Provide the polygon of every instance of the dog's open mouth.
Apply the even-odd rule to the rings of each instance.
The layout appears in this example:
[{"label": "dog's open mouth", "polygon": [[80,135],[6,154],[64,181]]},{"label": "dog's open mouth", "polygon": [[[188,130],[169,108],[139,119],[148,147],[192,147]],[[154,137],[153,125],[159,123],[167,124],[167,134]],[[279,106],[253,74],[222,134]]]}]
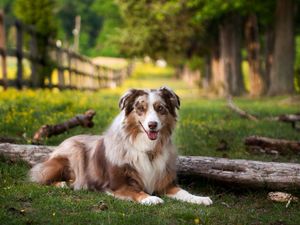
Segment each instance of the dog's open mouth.
[{"label": "dog's open mouth", "polygon": [[144,131],[147,135],[150,140],[155,140],[159,137],[158,136],[159,131],[152,131],[154,130],[147,131],[144,127],[140,121],[139,122]]},{"label": "dog's open mouth", "polygon": [[158,136],[158,131],[149,131],[147,132],[146,132],[149,139],[152,140],[156,140]]}]

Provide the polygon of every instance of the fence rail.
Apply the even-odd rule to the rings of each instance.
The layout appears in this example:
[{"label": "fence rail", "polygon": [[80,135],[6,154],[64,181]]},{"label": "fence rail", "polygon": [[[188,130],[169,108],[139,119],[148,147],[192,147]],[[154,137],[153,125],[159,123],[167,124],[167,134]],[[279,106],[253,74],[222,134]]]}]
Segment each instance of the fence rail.
[{"label": "fence rail", "polygon": [[[44,58],[38,55],[38,46],[37,44],[40,34],[31,26],[26,25],[17,20],[5,21],[4,13],[0,12],[0,46],[1,68],[2,77],[0,77],[0,86],[6,88],[9,86],[13,86],[21,89],[24,87],[40,87],[37,83],[38,69],[37,71],[38,66],[47,66],[47,63]],[[48,41],[46,48],[51,60],[51,65],[55,70],[56,72],[51,71],[48,76],[46,76],[43,87],[65,89],[96,90],[106,87],[114,87],[120,85],[125,78],[130,75],[132,71],[133,63],[128,63],[126,67],[119,69],[112,68],[101,65],[95,64],[92,60],[69,49],[62,48],[53,41]],[[15,58],[17,62],[17,68],[16,77],[13,79],[7,77],[7,60],[8,56]],[[7,47],[6,40],[9,34],[5,31],[9,29],[15,29],[15,45]],[[24,75],[24,62],[26,59],[30,65],[30,75],[26,77]]]}]

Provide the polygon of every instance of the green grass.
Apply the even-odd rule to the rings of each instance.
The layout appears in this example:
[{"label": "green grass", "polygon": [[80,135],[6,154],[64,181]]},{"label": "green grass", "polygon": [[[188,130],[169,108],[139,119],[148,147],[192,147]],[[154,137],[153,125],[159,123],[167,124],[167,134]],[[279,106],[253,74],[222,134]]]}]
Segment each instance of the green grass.
[{"label": "green grass", "polygon": [[[245,150],[243,141],[246,136],[255,134],[273,137],[299,140],[299,134],[287,124],[269,121],[253,122],[240,118],[227,109],[225,100],[207,97],[196,87],[192,87],[172,77],[173,70],[169,68],[157,68],[150,65],[137,64],[134,75],[126,81],[122,87],[112,90],[105,89],[98,92],[90,92],[47,90],[28,90],[18,91],[11,89],[5,92],[0,92],[0,136],[4,136],[17,138],[20,143],[29,143],[34,132],[43,124],[51,124],[58,123],[90,108],[96,109],[97,113],[94,119],[95,125],[92,129],[76,128],[66,133],[45,140],[46,145],[56,145],[66,138],[80,133],[98,134],[104,131],[118,112],[118,100],[121,94],[129,88],[153,88],[165,85],[172,87],[181,98],[181,107],[179,120],[174,137],[179,153],[187,155],[224,156],[230,158],[241,158],[271,161],[300,162],[299,155],[290,155],[277,157],[266,155],[252,155]],[[27,181],[26,175],[29,168],[24,162],[13,162],[3,156],[0,160],[0,224],[198,224],[285,224],[300,224],[300,203],[293,203],[286,209],[284,203],[273,203],[267,199],[268,190],[254,190],[229,185],[225,186],[197,178],[179,179],[183,187],[194,193],[211,196],[214,202],[213,206],[207,207],[178,202],[164,197],[165,204],[157,206],[142,206],[138,204],[115,199],[102,193],[83,191],[76,192],[71,190],[37,185]],[[299,111],[300,102],[291,104],[283,97],[257,99],[243,98],[235,99],[236,104],[242,108],[260,117],[276,115],[283,113],[290,113]],[[223,139],[229,144],[229,151],[219,151],[215,150]],[[99,208],[101,204],[106,204],[108,209],[103,211]],[[297,189],[294,194],[299,195]]]}]

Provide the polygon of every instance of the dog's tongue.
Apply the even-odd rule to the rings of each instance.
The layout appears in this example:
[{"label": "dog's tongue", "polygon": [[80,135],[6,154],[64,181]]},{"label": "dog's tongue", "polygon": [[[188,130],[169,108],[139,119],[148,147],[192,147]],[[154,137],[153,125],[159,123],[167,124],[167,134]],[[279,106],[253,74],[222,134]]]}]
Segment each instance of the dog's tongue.
[{"label": "dog's tongue", "polygon": [[149,131],[148,133],[147,131],[148,138],[151,140],[156,140],[158,136],[158,132],[156,131]]}]

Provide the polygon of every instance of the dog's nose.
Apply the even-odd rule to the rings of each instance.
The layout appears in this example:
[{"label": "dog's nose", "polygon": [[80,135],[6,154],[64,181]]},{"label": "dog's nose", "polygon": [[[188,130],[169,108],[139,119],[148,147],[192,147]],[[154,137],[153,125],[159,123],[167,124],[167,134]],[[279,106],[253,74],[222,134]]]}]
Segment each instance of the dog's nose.
[{"label": "dog's nose", "polygon": [[150,121],[149,123],[148,121],[148,127],[153,130],[154,129],[156,129],[158,124],[158,123],[154,121]]}]

